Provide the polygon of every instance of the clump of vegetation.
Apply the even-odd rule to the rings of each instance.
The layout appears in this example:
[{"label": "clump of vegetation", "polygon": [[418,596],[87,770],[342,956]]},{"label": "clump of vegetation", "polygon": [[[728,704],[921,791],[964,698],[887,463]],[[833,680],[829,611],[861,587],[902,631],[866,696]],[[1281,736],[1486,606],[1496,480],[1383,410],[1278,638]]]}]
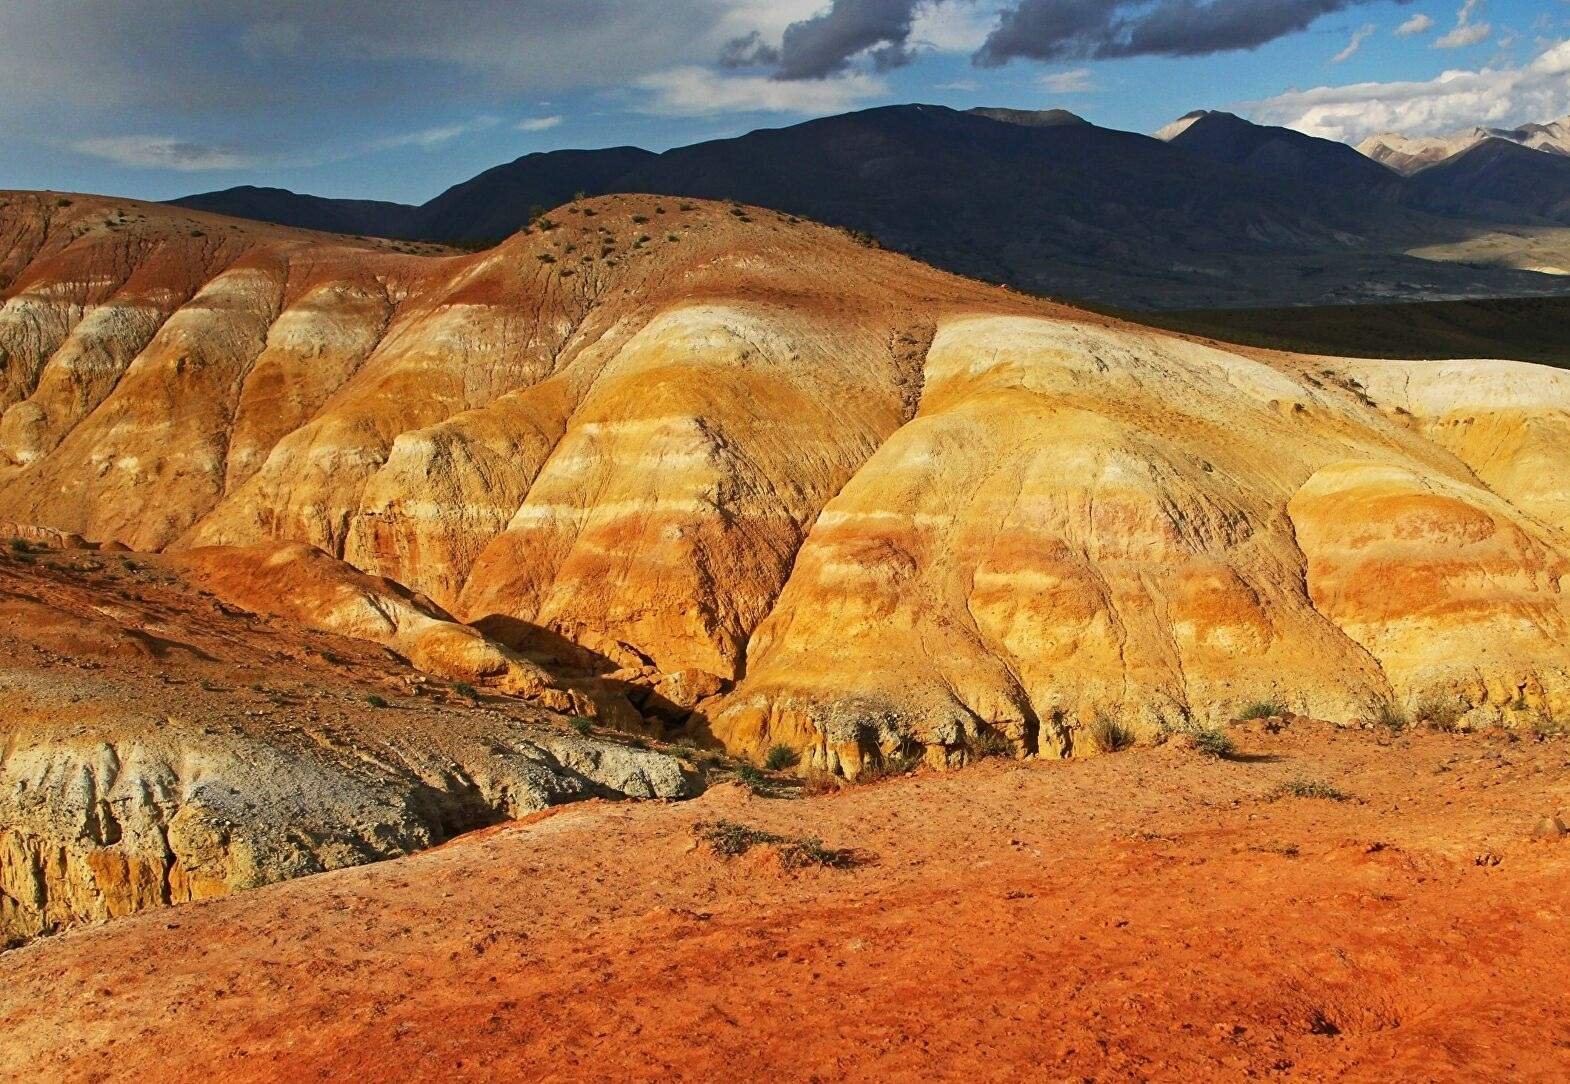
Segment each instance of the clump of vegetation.
[{"label": "clump of vegetation", "polygon": [[794,870],[815,866],[842,869],[851,867],[855,861],[851,852],[827,848],[820,839],[787,837],[735,822],[721,820],[700,822],[693,825],[694,835],[710,847],[715,854],[724,858],[737,857],[758,846],[777,847],[782,865],[787,869]]},{"label": "clump of vegetation", "polygon": [[914,771],[922,761],[922,752],[919,747],[902,747],[892,752],[881,754],[873,764],[864,764],[856,778],[858,782],[870,782],[885,778],[908,774]]},{"label": "clump of vegetation", "polygon": [[1458,730],[1462,712],[1460,703],[1455,699],[1430,692],[1422,697],[1414,704],[1412,714],[1416,721],[1431,729],[1452,733]]},{"label": "clump of vegetation", "polygon": [[1272,699],[1255,702],[1246,706],[1239,716],[1240,720],[1247,721],[1281,717],[1287,714],[1288,709],[1281,703]]},{"label": "clump of vegetation", "polygon": [[1132,730],[1110,716],[1099,715],[1090,728],[1092,738],[1098,749],[1105,753],[1117,752],[1132,746],[1136,740]]},{"label": "clump of vegetation", "polygon": [[853,229],[848,229],[844,231],[847,237],[855,243],[862,246],[875,249],[881,247],[880,243],[876,237],[868,231]]},{"label": "clump of vegetation", "polygon": [[581,736],[588,736],[592,730],[592,724],[589,719],[580,716],[572,718],[568,723],[574,731]]},{"label": "clump of vegetation", "polygon": [[764,767],[770,771],[782,771],[796,765],[799,760],[799,755],[786,745],[776,745],[769,749],[764,762]]},{"label": "clump of vegetation", "polygon": [[1195,748],[1202,754],[1218,759],[1227,759],[1235,754],[1236,748],[1230,736],[1220,727],[1213,726],[1197,728],[1193,733]]},{"label": "clump of vegetation", "polygon": [[1408,718],[1400,706],[1392,701],[1377,701],[1371,709],[1372,720],[1376,726],[1394,733],[1399,733],[1405,730],[1409,724]]},{"label": "clump of vegetation", "polygon": [[1271,799],[1291,798],[1320,799],[1340,802],[1349,800],[1351,796],[1325,782],[1299,777],[1283,783],[1273,790],[1270,795]]},{"label": "clump of vegetation", "polygon": [[456,693],[471,700],[477,701],[480,699],[480,695],[474,686],[463,682],[457,682],[453,687]]},{"label": "clump of vegetation", "polygon": [[648,216],[640,214],[636,214],[631,217],[631,221],[635,224],[643,224],[648,222],[649,220]]},{"label": "clump of vegetation", "polygon": [[671,233],[666,236],[666,242],[673,243],[679,242],[680,238],[676,233]]},{"label": "clump of vegetation", "polygon": [[365,697],[366,703],[372,707],[380,709],[390,706],[385,698],[378,694],[370,694]]},{"label": "clump of vegetation", "polygon": [[537,259],[541,262],[547,264],[553,264],[557,262],[555,256],[549,253],[541,253],[537,255]]},{"label": "clump of vegetation", "polygon": [[1011,757],[1014,752],[1013,744],[999,731],[992,729],[983,729],[966,741],[966,751],[971,758],[978,759],[997,757]]},{"label": "clump of vegetation", "polygon": [[759,768],[750,764],[739,764],[735,770],[736,779],[744,785],[754,790],[761,788],[767,784],[767,778]]},{"label": "clump of vegetation", "polygon": [[9,540],[8,547],[13,553],[26,553],[30,552],[31,548],[30,544],[24,539],[18,537],[14,537]]}]

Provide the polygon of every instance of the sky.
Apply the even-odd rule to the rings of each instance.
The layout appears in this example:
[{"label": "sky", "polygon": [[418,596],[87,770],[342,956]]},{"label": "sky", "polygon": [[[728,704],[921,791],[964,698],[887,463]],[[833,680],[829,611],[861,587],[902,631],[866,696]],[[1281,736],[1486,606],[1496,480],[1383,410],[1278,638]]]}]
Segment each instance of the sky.
[{"label": "sky", "polygon": [[1191,109],[1219,109],[1353,143],[1379,130],[1435,135],[1479,124],[1500,127],[1570,115],[1570,0],[269,0],[0,0],[0,188],[44,188],[161,199],[240,184],[272,185],[329,196],[421,202],[486,168],[534,151],[632,144],[656,150],[865,107],[905,102],[1069,109],[1103,126],[1150,133]]}]

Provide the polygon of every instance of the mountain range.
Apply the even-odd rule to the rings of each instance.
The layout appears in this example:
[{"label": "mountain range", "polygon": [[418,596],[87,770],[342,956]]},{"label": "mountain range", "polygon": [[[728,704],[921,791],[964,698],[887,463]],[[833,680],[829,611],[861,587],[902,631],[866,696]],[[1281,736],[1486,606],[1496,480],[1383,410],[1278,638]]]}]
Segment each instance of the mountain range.
[{"label": "mountain range", "polygon": [[1357,148],[1361,153],[1404,174],[1413,174],[1457,156],[1487,140],[1499,140],[1546,153],[1570,156],[1570,115],[1559,120],[1543,124],[1528,124],[1512,129],[1474,127],[1442,136],[1412,137],[1393,132],[1379,133],[1363,141]]},{"label": "mountain range", "polygon": [[865,110],[655,153],[630,147],[541,152],[492,168],[418,206],[304,196],[278,189],[236,188],[173,200],[181,206],[304,228],[479,247],[494,244],[573,196],[622,192],[737,200],[840,226],[945,269],[1035,293],[1100,301],[1136,308],[1328,303],[1564,293],[1566,281],[1519,267],[1544,267],[1545,260],[1478,259],[1468,248],[1455,260],[1418,259],[1409,250],[1461,245],[1501,222],[1544,227],[1570,224],[1570,181],[1560,175],[1558,157],[1522,146],[1485,171],[1458,168],[1417,181],[1342,144],[1216,112],[1191,114],[1154,137],[1095,126],[1064,110],[1029,111],[906,105]]}]

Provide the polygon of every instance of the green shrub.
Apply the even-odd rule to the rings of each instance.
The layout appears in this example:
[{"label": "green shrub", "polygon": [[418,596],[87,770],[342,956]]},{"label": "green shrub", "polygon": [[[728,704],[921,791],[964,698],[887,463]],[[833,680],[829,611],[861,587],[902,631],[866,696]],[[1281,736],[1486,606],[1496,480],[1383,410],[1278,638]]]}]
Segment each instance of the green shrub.
[{"label": "green shrub", "polygon": [[1264,700],[1247,705],[1239,716],[1240,720],[1257,720],[1284,716],[1288,710],[1285,706],[1275,700]]},{"label": "green shrub", "polygon": [[383,697],[378,694],[370,694],[365,697],[366,704],[379,709],[389,707],[388,701]]},{"label": "green shrub", "polygon": [[1097,717],[1090,729],[1092,738],[1099,750],[1106,753],[1118,752],[1133,745],[1136,737],[1133,732],[1116,719],[1103,715]]},{"label": "green shrub", "polygon": [[735,774],[738,781],[752,789],[756,789],[763,786],[767,783],[767,779],[761,770],[752,764],[741,764],[736,769]]},{"label": "green shrub", "polygon": [[480,695],[473,685],[462,682],[457,682],[453,687],[455,692],[462,696],[472,700],[479,701]]},{"label": "green shrub", "polygon": [[789,747],[782,745],[776,745],[769,749],[764,762],[764,767],[771,771],[780,771],[795,766],[799,760],[798,754]]},{"label": "green shrub", "polygon": [[568,722],[572,729],[581,736],[588,736],[591,732],[592,728],[592,724],[589,719],[582,717],[574,717]]},{"label": "green shrub", "polygon": [[1204,755],[1219,759],[1230,758],[1235,752],[1235,745],[1225,730],[1219,727],[1203,727],[1194,731],[1195,748]]}]

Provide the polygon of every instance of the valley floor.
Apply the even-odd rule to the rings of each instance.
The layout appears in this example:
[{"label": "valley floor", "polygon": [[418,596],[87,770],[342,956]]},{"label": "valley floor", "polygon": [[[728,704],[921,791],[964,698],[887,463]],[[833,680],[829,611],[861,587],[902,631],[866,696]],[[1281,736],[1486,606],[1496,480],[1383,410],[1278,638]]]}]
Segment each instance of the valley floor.
[{"label": "valley floor", "polygon": [[[728,784],[688,803],[584,804],[473,834],[412,857],[328,873],[48,938],[0,956],[0,1075],[8,1079],[654,1079],[1206,1079],[1551,1080],[1570,1074],[1570,840],[1533,838],[1543,818],[1570,806],[1570,743],[1420,732],[1393,736],[1300,721],[1278,734],[1238,727],[1239,756],[1220,762],[1171,744],[1067,763],[994,762],[797,800],[760,798]],[[852,867],[787,870],[771,846],[726,859],[695,839],[694,823],[725,820],[852,851]],[[1345,799],[1278,796],[1294,779],[1326,784]]]}]

